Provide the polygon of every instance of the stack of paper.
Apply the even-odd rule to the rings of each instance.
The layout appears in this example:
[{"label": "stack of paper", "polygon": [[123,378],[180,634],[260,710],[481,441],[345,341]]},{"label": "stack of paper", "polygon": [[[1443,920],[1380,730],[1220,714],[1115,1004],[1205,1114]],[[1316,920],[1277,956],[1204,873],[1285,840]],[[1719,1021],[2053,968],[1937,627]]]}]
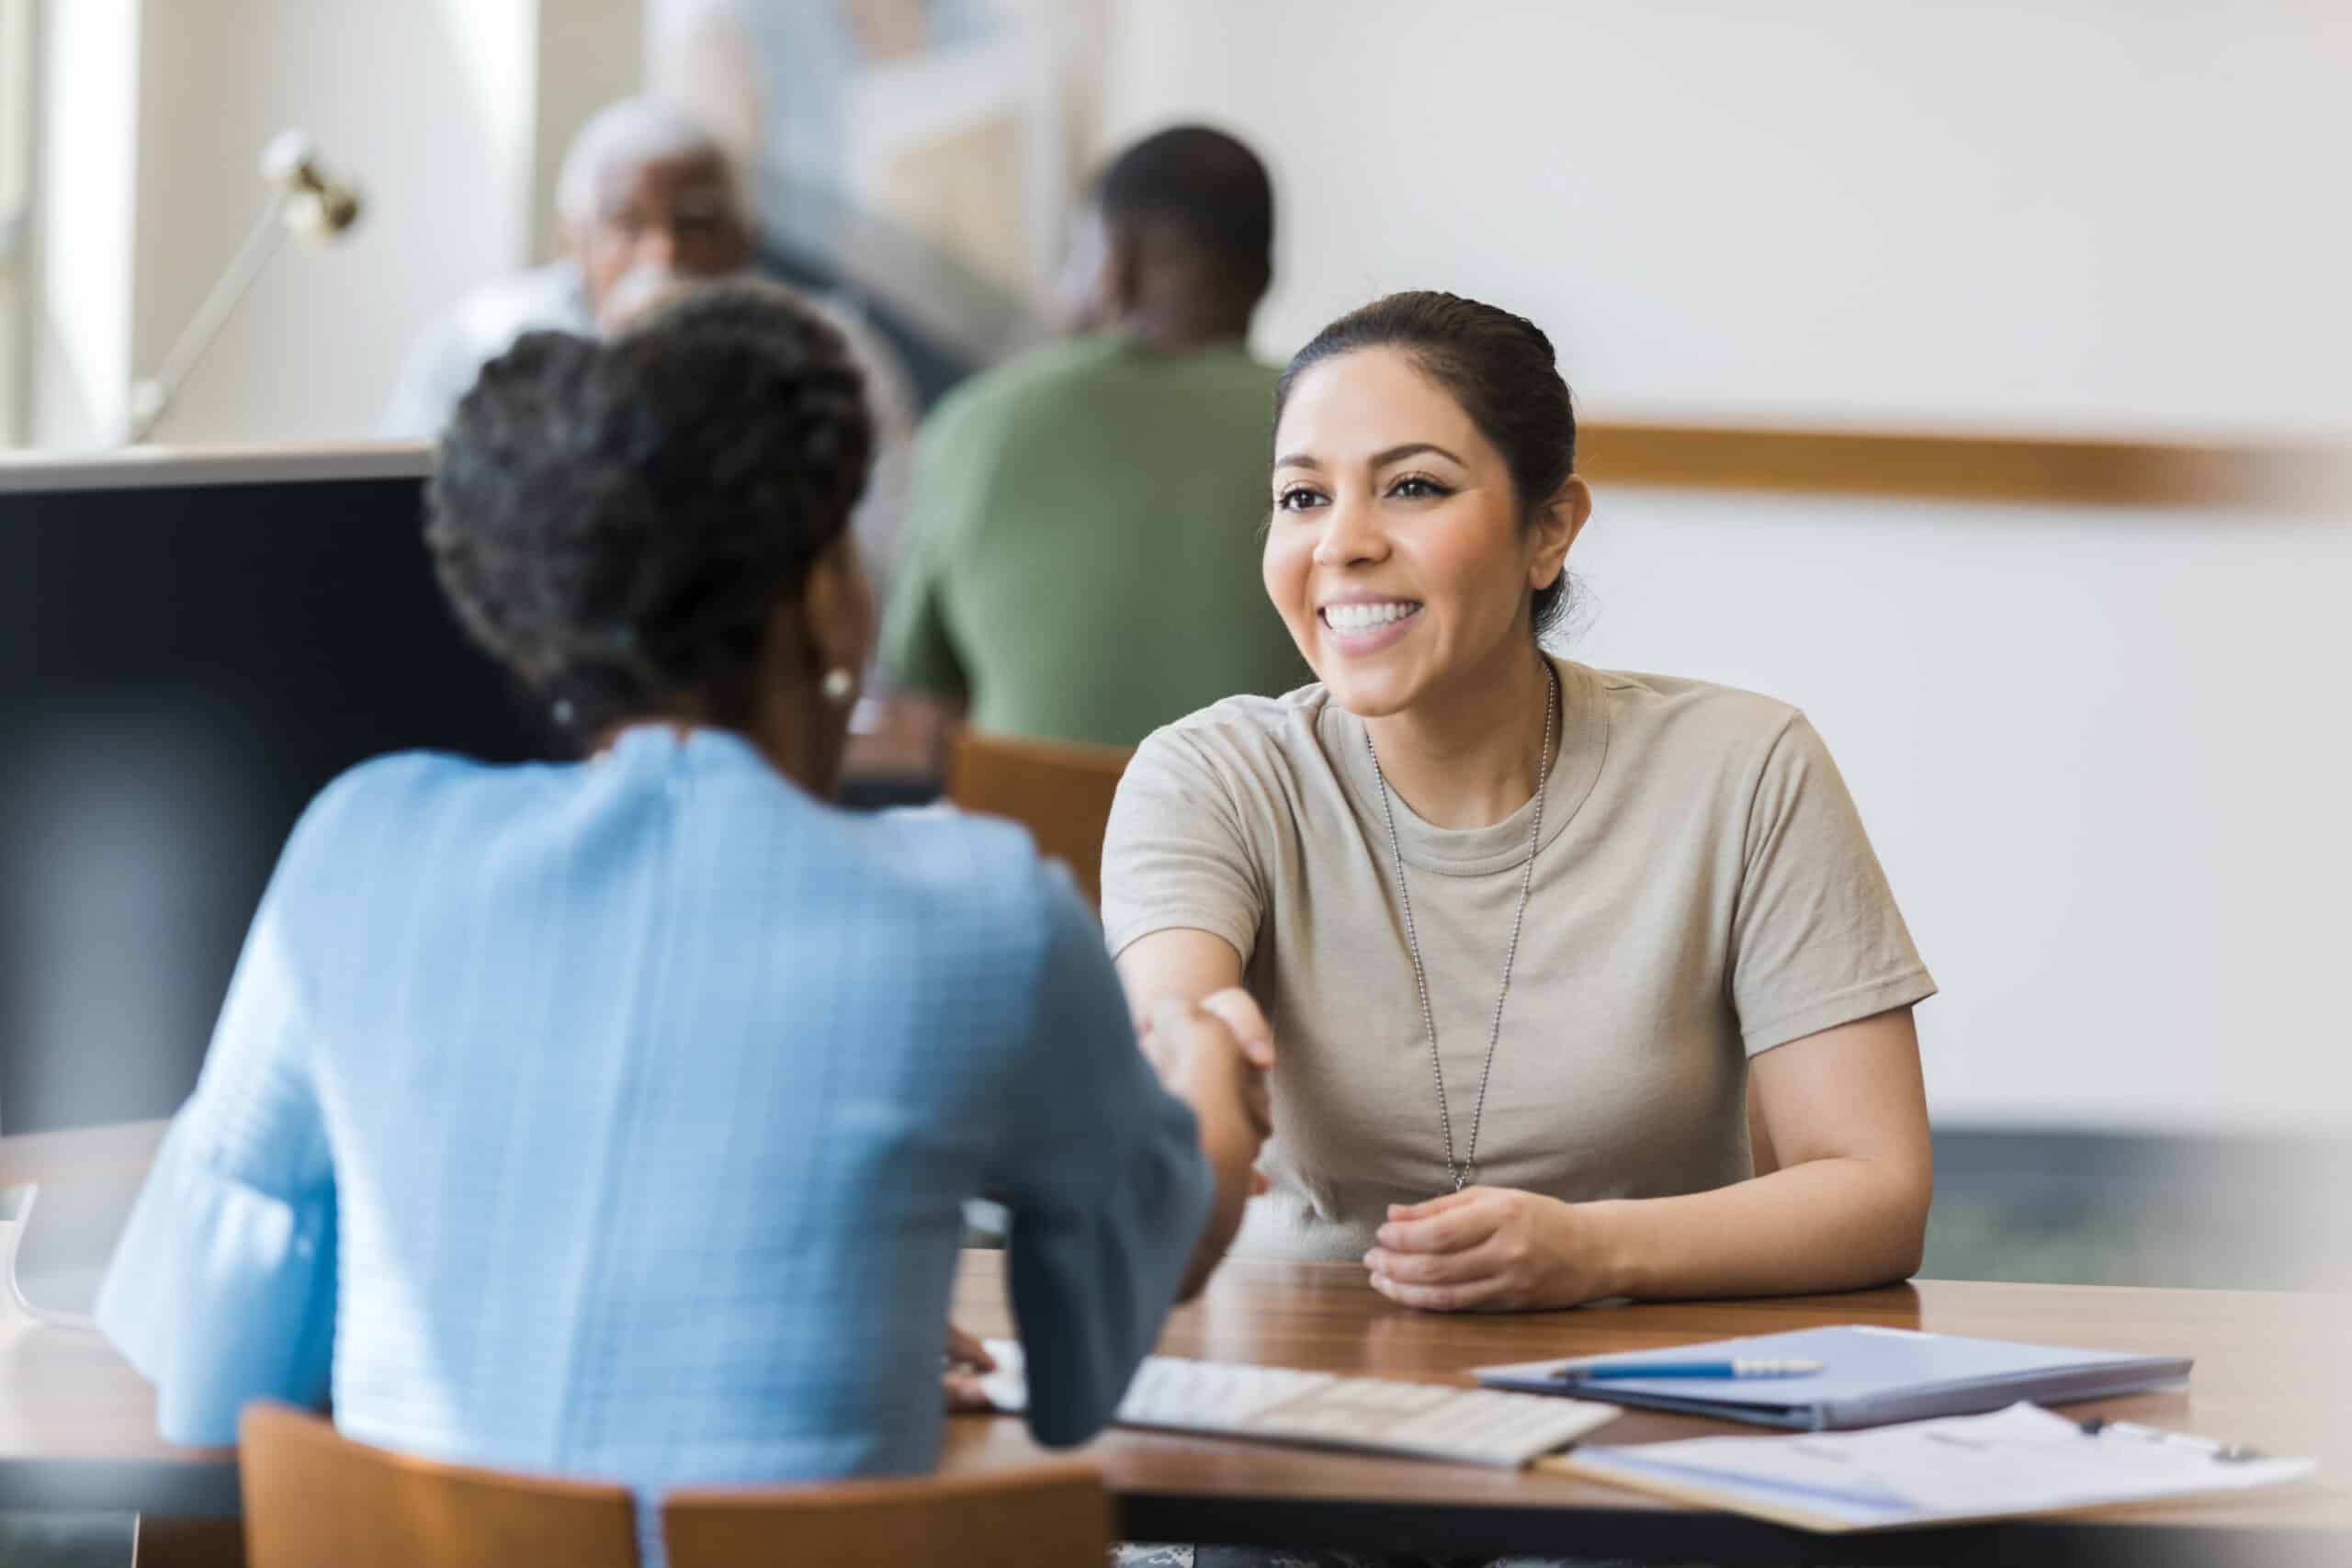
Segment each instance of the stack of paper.
[{"label": "stack of paper", "polygon": [[1942,1523],[2246,1489],[2301,1479],[2316,1468],[2312,1459],[2224,1459],[2195,1441],[2110,1430],[2088,1436],[2074,1421],[2021,1403],[1994,1414],[1939,1419],[1862,1431],[1782,1437],[1720,1437],[1627,1447],[1581,1447],[1566,1457],[1538,1461],[1538,1466],[1825,1533]]}]

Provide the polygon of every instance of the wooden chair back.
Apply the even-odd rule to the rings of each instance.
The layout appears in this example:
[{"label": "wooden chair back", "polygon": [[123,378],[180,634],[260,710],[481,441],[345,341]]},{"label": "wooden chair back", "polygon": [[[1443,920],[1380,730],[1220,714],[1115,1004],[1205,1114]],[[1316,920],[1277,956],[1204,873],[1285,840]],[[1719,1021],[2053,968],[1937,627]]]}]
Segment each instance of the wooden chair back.
[{"label": "wooden chair back", "polygon": [[1066,861],[1089,902],[1099,906],[1102,848],[1115,789],[1131,754],[1131,750],[982,734],[966,730],[956,739],[948,771],[946,796],[961,809],[1010,818],[1026,826],[1043,854]]},{"label": "wooden chair back", "polygon": [[[397,1455],[345,1438],[318,1415],[262,1403],[247,1408],[241,1422],[240,1461],[246,1568],[639,1568],[635,1498],[626,1487],[525,1477]],[[785,1488],[680,1490],[665,1499],[662,1526],[672,1568],[791,1568],[873,1563],[902,1568],[1103,1568],[1114,1528],[1110,1499],[1096,1470],[1080,1462],[1061,1462],[984,1474],[853,1482]]]},{"label": "wooden chair back", "polygon": [[401,1456],[344,1438],[326,1419],[282,1405],[256,1404],[247,1408],[240,1423],[240,1462],[247,1568],[638,1568],[635,1498],[628,1488],[509,1475]]},{"label": "wooden chair back", "polygon": [[1109,1560],[1114,1514],[1099,1473],[1084,1463],[1059,1462],[994,1473],[844,1483],[807,1488],[674,1492],[665,1501],[662,1529],[671,1568],[826,1568],[835,1565],[886,1564],[892,1568],[1103,1568]]}]

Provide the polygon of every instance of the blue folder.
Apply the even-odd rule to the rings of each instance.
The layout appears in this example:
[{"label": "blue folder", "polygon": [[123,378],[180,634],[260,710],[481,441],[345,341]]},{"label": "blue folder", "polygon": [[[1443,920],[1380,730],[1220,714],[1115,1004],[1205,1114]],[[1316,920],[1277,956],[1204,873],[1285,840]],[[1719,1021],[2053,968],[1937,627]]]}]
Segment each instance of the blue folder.
[{"label": "blue folder", "polygon": [[[2112,1395],[2178,1382],[2188,1376],[2192,1358],[2063,1348],[1851,1324],[1608,1356],[1478,1368],[1474,1374],[1487,1385],[1801,1429],[1842,1429],[1995,1410],[2022,1400],[2043,1404]],[[1786,1358],[1819,1360],[1824,1370],[1809,1375],[1737,1380],[1613,1380],[1599,1384],[1564,1382],[1552,1375],[1563,1367],[1676,1359]]]}]

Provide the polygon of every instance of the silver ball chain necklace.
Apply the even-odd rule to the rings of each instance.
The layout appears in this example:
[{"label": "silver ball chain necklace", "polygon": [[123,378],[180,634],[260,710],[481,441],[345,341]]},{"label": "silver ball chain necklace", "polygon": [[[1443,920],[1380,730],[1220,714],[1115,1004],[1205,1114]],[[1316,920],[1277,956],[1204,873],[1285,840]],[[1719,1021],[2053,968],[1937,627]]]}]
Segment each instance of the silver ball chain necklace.
[{"label": "silver ball chain necklace", "polygon": [[1532,865],[1540,844],[1544,805],[1553,760],[1554,715],[1562,704],[1557,672],[1547,659],[1544,661],[1550,679],[1528,852],[1522,865],[1521,886],[1508,943],[1467,1145],[1458,1164],[1425,966],[1419,944],[1389,790],[1367,725],[1365,734],[1390,840],[1399,897],[1431,1066],[1448,1174],[1456,1193],[1466,1188],[1473,1173],[1483,1110],[1522,923],[1532,886]]}]

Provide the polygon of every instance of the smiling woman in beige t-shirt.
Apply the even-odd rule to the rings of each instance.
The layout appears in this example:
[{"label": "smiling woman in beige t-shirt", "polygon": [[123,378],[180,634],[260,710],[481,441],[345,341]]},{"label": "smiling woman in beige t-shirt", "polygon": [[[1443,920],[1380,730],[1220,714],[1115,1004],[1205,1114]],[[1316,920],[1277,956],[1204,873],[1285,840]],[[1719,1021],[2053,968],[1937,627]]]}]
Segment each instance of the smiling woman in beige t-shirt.
[{"label": "smiling woman in beige t-shirt", "polygon": [[1596,1298],[1781,1293],[1869,1286],[1917,1268],[1933,1178],[1912,1005],[1934,993],[1831,757],[1800,712],[1768,698],[1686,680],[1600,671],[1543,654],[1536,638],[1562,606],[1565,559],[1591,507],[1574,466],[1574,416],[1547,338],[1523,318],[1442,293],[1385,298],[1331,324],[1293,360],[1280,389],[1264,584],[1321,683],[1276,698],[1234,697],[1152,735],[1121,784],[1102,867],[1106,931],[1136,1011],[1245,983],[1272,1021],[1274,1131],[1238,1252],[1364,1260],[1374,1286],[1398,1302],[1440,1310],[1564,1306]]}]

